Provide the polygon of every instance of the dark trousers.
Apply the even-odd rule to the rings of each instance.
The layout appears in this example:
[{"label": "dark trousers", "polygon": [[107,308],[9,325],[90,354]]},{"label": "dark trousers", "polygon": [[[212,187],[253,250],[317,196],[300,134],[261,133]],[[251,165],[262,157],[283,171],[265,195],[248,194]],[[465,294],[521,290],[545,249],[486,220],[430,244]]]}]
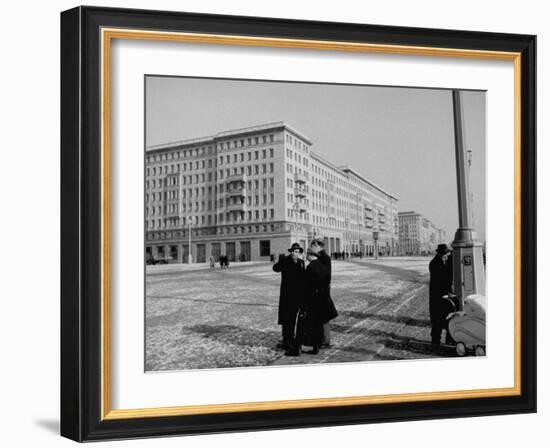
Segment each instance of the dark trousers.
[{"label": "dark trousers", "polygon": [[313,347],[318,347],[321,345],[323,337],[323,324],[319,321],[317,320],[310,323],[310,329],[311,343]]},{"label": "dark trousers", "polygon": [[453,342],[448,330],[448,323],[446,319],[447,315],[455,310],[451,303],[445,300],[439,299],[430,302],[431,337],[431,342],[434,344],[441,344],[441,339],[442,331],[446,329],[446,343],[449,344]]},{"label": "dark trousers", "polygon": [[431,342],[435,344],[440,344],[441,340],[442,331],[444,327],[442,319],[435,313],[430,313],[431,325]]},{"label": "dark trousers", "polygon": [[295,342],[295,320],[288,320],[282,323],[282,331],[283,347],[288,348],[293,346]]},{"label": "dark trousers", "polygon": [[321,344],[323,336],[323,325],[316,314],[309,309],[301,312],[298,318],[298,321],[296,333],[296,345],[299,346],[303,344],[306,345],[310,345],[314,347],[319,347]]}]

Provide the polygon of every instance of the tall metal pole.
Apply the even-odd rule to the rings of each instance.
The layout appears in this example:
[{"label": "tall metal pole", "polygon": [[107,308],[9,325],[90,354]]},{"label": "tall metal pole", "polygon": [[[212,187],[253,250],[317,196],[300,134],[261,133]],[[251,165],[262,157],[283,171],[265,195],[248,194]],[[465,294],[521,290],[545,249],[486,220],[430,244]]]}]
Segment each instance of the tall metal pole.
[{"label": "tall metal pole", "polygon": [[[453,90],[453,109],[455,133],[454,134],[455,143],[456,171],[458,197],[459,217],[459,230],[468,231],[472,231],[471,224],[471,215],[469,197],[469,180],[466,174],[466,162],[464,146],[463,119],[460,92],[457,90]],[[466,232],[463,236],[467,237],[470,235]]]},{"label": "tall metal pole", "polygon": [[472,224],[471,201],[466,155],[464,141],[463,113],[460,94],[459,90],[452,90],[454,125],[454,136],[456,163],[456,170],[458,201],[459,225],[452,243],[453,250],[453,280],[454,292],[463,299],[470,294],[485,294],[485,274],[483,262],[482,245],[478,242]]},{"label": "tall metal pole", "polygon": [[191,238],[192,222],[192,217],[189,217],[188,220],[188,263],[191,264],[192,262],[192,248],[191,244],[192,244]]}]

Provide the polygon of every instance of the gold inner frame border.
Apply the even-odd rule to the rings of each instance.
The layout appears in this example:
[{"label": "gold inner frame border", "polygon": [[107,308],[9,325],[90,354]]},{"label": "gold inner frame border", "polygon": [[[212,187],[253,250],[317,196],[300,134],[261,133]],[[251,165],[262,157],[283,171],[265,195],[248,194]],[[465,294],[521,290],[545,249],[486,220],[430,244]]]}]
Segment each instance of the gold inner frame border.
[{"label": "gold inner frame border", "polygon": [[[271,38],[176,32],[165,32],[134,29],[102,28],[101,33],[101,177],[101,333],[100,343],[101,369],[100,375],[101,395],[100,420],[110,420],[260,411],[396,403],[512,396],[521,394],[521,180],[521,53],[445,48],[296,39]],[[373,53],[513,61],[514,65],[514,386],[505,388],[361,396],[200,405],[126,409],[111,409],[110,322],[110,158],[111,151],[110,140],[110,52],[112,39],[120,39],[266,47]]]}]

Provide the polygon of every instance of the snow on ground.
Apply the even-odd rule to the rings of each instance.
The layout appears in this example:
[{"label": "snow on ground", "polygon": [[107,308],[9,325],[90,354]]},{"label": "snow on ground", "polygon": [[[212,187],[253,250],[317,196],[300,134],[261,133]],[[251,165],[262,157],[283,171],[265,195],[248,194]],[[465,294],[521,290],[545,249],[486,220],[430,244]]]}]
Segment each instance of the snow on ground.
[{"label": "snow on ground", "polygon": [[146,289],[146,370],[169,370],[256,366],[282,364],[410,359],[452,355],[446,348],[434,350],[429,344],[429,330],[427,286],[427,266],[429,258],[420,257],[381,258],[380,260],[356,259],[342,261],[333,261],[332,296],[340,315],[331,322],[332,332],[332,348],[323,350],[317,356],[305,355],[295,358],[285,357],[277,347],[281,331],[277,321],[280,274],[274,273],[270,262],[232,263],[228,270],[212,270],[203,265],[180,265],[152,266],[147,268]]}]

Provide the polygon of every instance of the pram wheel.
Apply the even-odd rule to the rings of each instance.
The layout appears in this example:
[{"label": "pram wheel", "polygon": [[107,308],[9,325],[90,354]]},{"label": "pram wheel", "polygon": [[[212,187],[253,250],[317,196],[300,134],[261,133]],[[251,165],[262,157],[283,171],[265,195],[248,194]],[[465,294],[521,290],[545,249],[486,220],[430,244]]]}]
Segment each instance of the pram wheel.
[{"label": "pram wheel", "polygon": [[456,346],[456,351],[457,355],[461,357],[465,356],[467,351],[466,348],[465,344],[462,342],[458,342]]},{"label": "pram wheel", "polygon": [[475,356],[485,356],[486,352],[485,353],[485,348],[482,346],[476,346],[474,352]]}]

